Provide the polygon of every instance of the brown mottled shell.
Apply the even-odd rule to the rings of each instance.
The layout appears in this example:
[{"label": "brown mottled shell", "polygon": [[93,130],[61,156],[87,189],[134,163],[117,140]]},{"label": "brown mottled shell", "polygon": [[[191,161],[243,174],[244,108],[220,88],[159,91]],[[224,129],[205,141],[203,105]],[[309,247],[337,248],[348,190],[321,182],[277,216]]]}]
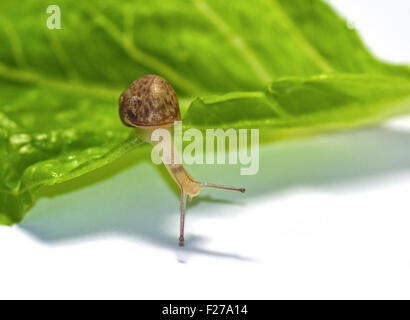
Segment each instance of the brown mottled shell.
[{"label": "brown mottled shell", "polygon": [[179,106],[177,97],[175,92],[171,85],[164,79],[157,75],[151,75],[143,76],[134,81],[121,95],[119,99],[119,111],[120,117],[123,123],[129,126],[142,127],[156,127],[170,125],[181,119]]}]

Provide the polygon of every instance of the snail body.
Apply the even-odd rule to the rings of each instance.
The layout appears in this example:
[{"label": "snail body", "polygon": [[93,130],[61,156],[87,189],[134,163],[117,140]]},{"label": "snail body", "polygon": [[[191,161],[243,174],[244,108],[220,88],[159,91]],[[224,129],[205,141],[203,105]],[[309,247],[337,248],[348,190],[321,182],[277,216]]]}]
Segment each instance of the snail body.
[{"label": "snail body", "polygon": [[[158,142],[151,139],[152,131],[158,128],[162,128],[170,130],[175,121],[181,121],[180,109],[177,96],[171,85],[164,79],[158,75],[150,74],[141,77],[134,81],[121,95],[119,99],[119,114],[122,121],[125,125],[136,128],[138,137],[155,146]],[[168,171],[178,185],[181,191],[180,220],[180,229],[179,244],[184,245],[185,196],[191,198],[199,195],[202,188],[207,187],[245,192],[245,188],[239,188],[219,185],[201,182],[196,181],[186,170],[180,161],[175,161],[178,156],[175,151],[172,139],[171,140],[171,157],[173,161],[163,161]]]}]

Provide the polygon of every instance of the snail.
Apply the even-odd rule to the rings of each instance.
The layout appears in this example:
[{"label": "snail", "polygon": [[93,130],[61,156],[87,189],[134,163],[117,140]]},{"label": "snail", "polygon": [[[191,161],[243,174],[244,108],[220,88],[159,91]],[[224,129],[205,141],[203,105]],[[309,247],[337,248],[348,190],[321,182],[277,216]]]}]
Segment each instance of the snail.
[{"label": "snail", "polygon": [[[164,79],[157,75],[152,74],[143,76],[134,81],[121,95],[119,99],[119,114],[123,123],[128,126],[135,127],[137,137],[155,146],[158,142],[151,139],[152,132],[156,129],[161,128],[170,130],[174,124],[174,121],[181,121],[181,116],[177,96],[172,86]],[[238,191],[244,193],[246,189],[196,181],[186,170],[179,159],[179,156],[172,146],[171,151],[171,157],[174,161],[168,161],[171,159],[164,159],[164,152],[162,161],[170,174],[181,190],[180,213],[180,226],[179,245],[182,246],[184,242],[185,201],[185,197],[188,196],[190,200],[194,197],[199,195],[201,189],[207,187]]]}]

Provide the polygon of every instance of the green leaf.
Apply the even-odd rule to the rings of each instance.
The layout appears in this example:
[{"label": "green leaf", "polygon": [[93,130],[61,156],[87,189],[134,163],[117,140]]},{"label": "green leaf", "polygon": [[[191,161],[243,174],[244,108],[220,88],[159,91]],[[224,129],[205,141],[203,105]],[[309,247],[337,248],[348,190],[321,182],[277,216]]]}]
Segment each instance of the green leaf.
[{"label": "green leaf", "polygon": [[259,128],[269,135],[269,139],[288,138],[298,131],[301,135],[313,132],[341,129],[376,123],[387,118],[410,112],[410,80],[405,78],[391,77],[376,75],[328,74],[313,76],[305,78],[297,77],[282,78],[269,84],[264,90],[249,92],[233,92],[223,95],[200,97],[193,101],[184,119],[185,126],[203,129],[211,127],[228,128]]},{"label": "green leaf", "polygon": [[48,1],[32,0],[21,4],[4,0],[0,5],[0,136],[0,224],[18,223],[35,202],[42,187],[67,181],[109,163],[141,144],[119,120],[117,108],[119,94],[136,78],[147,73],[155,73],[169,79],[179,95],[185,126],[204,129],[208,127],[262,128],[262,140],[274,140],[373,123],[409,111],[410,71],[407,66],[393,66],[376,60],[364,47],[356,33],[322,1],[316,0],[225,0],[161,0],[122,2],[112,0],[102,1],[53,1],[61,7],[62,30],[49,30],[46,26]]}]

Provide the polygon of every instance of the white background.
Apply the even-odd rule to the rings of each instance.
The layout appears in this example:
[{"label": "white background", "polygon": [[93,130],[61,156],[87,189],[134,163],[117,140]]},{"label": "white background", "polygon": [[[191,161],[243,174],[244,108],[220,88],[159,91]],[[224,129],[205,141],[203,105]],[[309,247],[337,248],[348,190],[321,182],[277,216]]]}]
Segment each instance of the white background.
[{"label": "white background", "polygon": [[[399,119],[375,128],[264,146],[261,151],[259,177],[239,177],[238,168],[208,167],[190,169],[195,177],[215,182],[247,186],[247,193],[243,195],[229,192],[205,190],[201,201],[196,201],[188,208],[186,248],[177,247],[178,221],[178,192],[163,177],[165,171],[145,161],[121,171],[110,178],[102,179],[104,168],[83,178],[98,182],[79,189],[72,184],[73,191],[54,198],[42,198],[19,226],[0,228],[0,298],[216,298],[410,298],[410,119]],[[330,2],[358,28],[367,45],[378,57],[395,62],[410,62],[408,34],[410,27],[410,2],[405,0],[387,1],[342,0]],[[113,165],[114,169],[125,165],[129,158]]]}]

